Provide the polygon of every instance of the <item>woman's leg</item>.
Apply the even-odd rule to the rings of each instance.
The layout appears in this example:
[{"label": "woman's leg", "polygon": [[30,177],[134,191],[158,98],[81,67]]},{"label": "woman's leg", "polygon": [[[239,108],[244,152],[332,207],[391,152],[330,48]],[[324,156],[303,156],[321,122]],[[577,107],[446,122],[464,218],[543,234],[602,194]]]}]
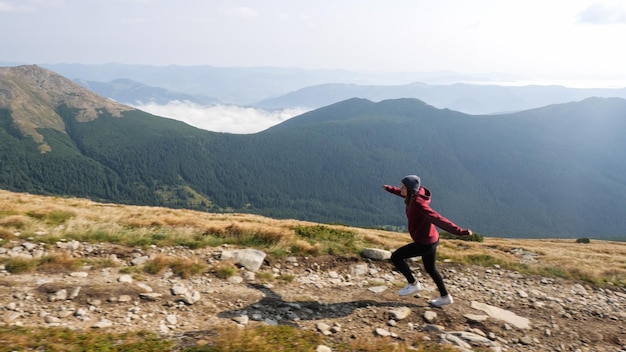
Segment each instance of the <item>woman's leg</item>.
[{"label": "woman's leg", "polygon": [[435,283],[440,293],[441,297],[448,295],[448,293],[441,275],[438,271],[435,264],[436,260],[436,250],[437,244],[432,245],[432,252],[422,255],[422,259],[424,267],[426,271],[431,277]]},{"label": "woman's leg", "polygon": [[406,262],[406,259],[426,255],[434,250],[433,249],[437,246],[429,245],[420,245],[413,242],[406,245],[394,251],[391,257],[391,261],[394,265],[397,270],[406,278],[408,283],[412,283],[417,282],[411,270]]}]

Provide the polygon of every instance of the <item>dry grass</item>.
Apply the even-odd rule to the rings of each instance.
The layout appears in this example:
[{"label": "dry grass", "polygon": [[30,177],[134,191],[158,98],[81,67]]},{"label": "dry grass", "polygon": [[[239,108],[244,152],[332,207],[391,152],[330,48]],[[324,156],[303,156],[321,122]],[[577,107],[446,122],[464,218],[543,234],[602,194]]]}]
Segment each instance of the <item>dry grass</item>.
[{"label": "dry grass", "polygon": [[[68,239],[91,242],[109,242],[127,246],[162,246],[181,245],[189,247],[218,246],[224,243],[261,248],[273,256],[332,254],[339,255],[351,251],[356,252],[365,247],[393,249],[410,241],[407,234],[373,229],[366,229],[291,220],[278,220],[250,214],[220,214],[168,208],[106,204],[76,198],[46,197],[0,190],[0,244],[7,246],[17,238],[47,243]],[[590,243],[576,243],[575,239],[507,239],[486,237],[483,242],[469,242],[458,240],[442,240],[439,259],[448,259],[453,262],[488,266],[497,265],[525,273],[578,279],[601,285],[609,283],[626,286],[626,242],[601,241],[592,239]],[[182,272],[185,276],[193,265],[186,263]],[[345,238],[349,238],[349,243],[340,243]]]},{"label": "dry grass", "polygon": [[171,270],[173,274],[184,278],[188,278],[206,272],[208,269],[208,265],[196,258],[176,257],[172,257],[161,255],[159,255],[147,262],[144,266],[143,270],[147,273],[154,275],[161,274],[167,270]]},{"label": "dry grass", "polygon": [[245,351],[268,352],[287,350],[295,352],[300,351],[313,351],[321,344],[330,344],[333,351],[344,352],[354,351],[367,352],[398,352],[413,351],[417,352],[432,351],[449,352],[458,350],[450,345],[446,346],[436,343],[424,342],[422,334],[416,334],[411,341],[398,342],[398,340],[374,338],[355,340],[349,343],[328,343],[321,335],[314,332],[303,330],[293,327],[283,325],[281,326],[260,326],[235,329],[225,327],[219,328],[208,335],[198,339],[198,349],[204,351]]},{"label": "dry grass", "polygon": [[610,283],[622,286],[626,286],[626,242],[620,242],[593,240],[588,244],[578,243],[572,239],[520,239],[487,238],[482,242],[445,241],[440,250],[441,256],[450,259],[455,262],[487,265],[496,265],[530,274],[535,274],[547,276],[557,276],[572,279],[582,280],[599,285]]}]

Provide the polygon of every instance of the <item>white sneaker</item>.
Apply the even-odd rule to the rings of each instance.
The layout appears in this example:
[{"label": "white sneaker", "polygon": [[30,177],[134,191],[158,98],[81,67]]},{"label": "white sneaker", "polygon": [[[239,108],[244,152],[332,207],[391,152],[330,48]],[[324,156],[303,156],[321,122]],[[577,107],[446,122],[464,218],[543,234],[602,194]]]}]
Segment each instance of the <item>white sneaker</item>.
[{"label": "white sneaker", "polygon": [[415,281],[417,282],[413,285],[414,284],[407,284],[405,287],[398,291],[398,295],[403,296],[411,295],[417,293],[420,289],[420,285],[418,281]]},{"label": "white sneaker", "polygon": [[441,307],[445,305],[449,305],[453,303],[454,302],[453,298],[449,293],[448,295],[441,297],[436,298],[436,299],[431,301],[430,304],[435,307]]}]

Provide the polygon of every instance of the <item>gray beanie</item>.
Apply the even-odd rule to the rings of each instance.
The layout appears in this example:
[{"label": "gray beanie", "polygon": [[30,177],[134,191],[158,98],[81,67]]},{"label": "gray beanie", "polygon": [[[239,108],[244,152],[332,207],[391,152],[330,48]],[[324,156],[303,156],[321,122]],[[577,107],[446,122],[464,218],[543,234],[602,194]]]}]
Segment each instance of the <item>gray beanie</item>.
[{"label": "gray beanie", "polygon": [[409,191],[410,192],[414,194],[418,193],[420,187],[421,181],[419,177],[415,175],[408,175],[402,179],[402,183],[406,186]]}]

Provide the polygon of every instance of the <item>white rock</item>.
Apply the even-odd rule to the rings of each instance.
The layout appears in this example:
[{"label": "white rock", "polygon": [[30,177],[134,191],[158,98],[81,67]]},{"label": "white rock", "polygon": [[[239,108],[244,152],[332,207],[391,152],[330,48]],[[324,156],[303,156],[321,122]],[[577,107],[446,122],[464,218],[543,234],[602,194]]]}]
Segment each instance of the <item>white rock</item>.
[{"label": "white rock", "polygon": [[243,325],[247,325],[249,321],[249,317],[246,315],[242,315],[232,318],[232,319],[239,324]]},{"label": "white rock", "polygon": [[385,291],[389,287],[385,286],[372,286],[374,287],[369,287],[368,290],[375,293],[381,293]]},{"label": "white rock", "polygon": [[111,327],[113,326],[113,322],[109,320],[103,319],[92,325],[92,328],[106,328]]},{"label": "white rock", "polygon": [[242,266],[248,270],[254,272],[258,271],[263,263],[266,255],[264,252],[254,249],[243,249],[241,250],[223,250],[221,256],[221,260],[229,261],[233,261],[237,264]]},{"label": "white rock", "polygon": [[88,273],[86,272],[73,272],[69,274],[71,275],[69,276],[79,278],[84,278],[88,277]]},{"label": "white rock", "polygon": [[165,319],[168,324],[173,325],[177,325],[177,316],[174,314],[168,314]]},{"label": "white rock", "polygon": [[385,337],[391,336],[391,333],[388,331],[382,328],[376,328],[375,331],[376,335],[380,336]]},{"label": "white rock", "polygon": [[392,318],[396,320],[402,320],[407,318],[411,313],[412,312],[410,308],[406,307],[396,307],[398,308],[391,309],[389,312]]},{"label": "white rock", "polygon": [[330,347],[323,345],[318,345],[315,351],[316,352],[332,352],[332,349]]},{"label": "white rock", "polygon": [[365,258],[376,260],[387,260],[391,258],[391,253],[390,251],[374,248],[366,248],[362,250],[361,255]]},{"label": "white rock", "polygon": [[121,275],[118,279],[118,282],[123,283],[132,283],[133,281],[133,280],[132,276],[128,274],[123,274],[125,275]]}]

